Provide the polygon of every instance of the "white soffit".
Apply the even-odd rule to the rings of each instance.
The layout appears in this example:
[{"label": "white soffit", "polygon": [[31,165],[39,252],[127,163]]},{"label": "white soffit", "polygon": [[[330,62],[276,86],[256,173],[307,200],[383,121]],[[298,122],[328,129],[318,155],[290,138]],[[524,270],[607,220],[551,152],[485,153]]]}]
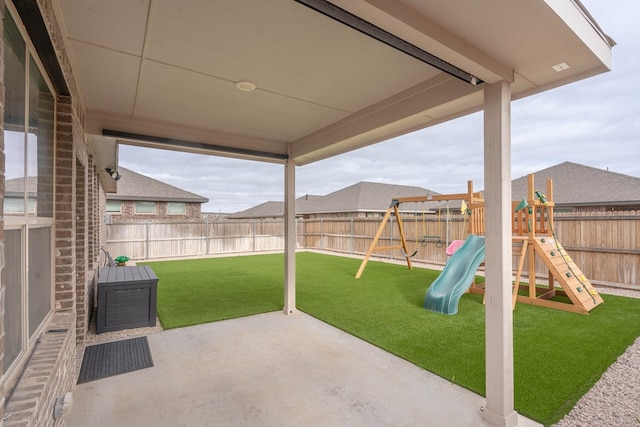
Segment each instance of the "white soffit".
[{"label": "white soffit", "polygon": [[[293,0],[254,1],[166,0],[54,0],[79,87],[87,108],[87,123],[96,136],[104,129],[196,142],[196,147],[209,144],[283,155],[289,152],[301,165],[482,109],[482,86],[475,87],[464,82]],[[330,2],[443,60],[486,81],[512,80],[513,99],[522,97],[606,71],[610,66],[611,44],[577,0],[493,0],[489,1],[411,0],[335,0]],[[256,85],[255,91],[243,92],[235,87],[240,80]],[[562,61],[570,66],[559,73],[551,68]]]}]

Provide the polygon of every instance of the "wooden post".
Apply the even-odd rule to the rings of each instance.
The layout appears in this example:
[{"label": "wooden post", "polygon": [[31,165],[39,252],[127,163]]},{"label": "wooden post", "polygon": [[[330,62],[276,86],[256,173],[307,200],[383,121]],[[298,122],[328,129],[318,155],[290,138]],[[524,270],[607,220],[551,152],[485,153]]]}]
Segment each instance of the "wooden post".
[{"label": "wooden post", "polygon": [[375,249],[378,241],[385,227],[385,226],[389,219],[393,210],[393,206],[389,207],[384,216],[377,231],[371,244],[364,259],[363,260],[355,277],[356,279],[361,277],[362,274],[371,255]]},{"label": "wooden post", "polygon": [[[466,202],[469,210],[470,209],[471,209],[472,204],[474,203],[473,196],[473,181],[469,180],[468,183],[468,187],[467,196],[468,200]],[[466,233],[468,234],[466,235],[472,234],[476,234],[475,232],[474,221],[472,221],[471,215],[469,215]],[[466,213],[462,214],[466,216]]]},{"label": "wooden post", "polygon": [[412,265],[411,263],[410,256],[407,256],[409,253],[406,242],[403,225],[397,203],[394,207],[394,212],[395,214],[400,236],[402,249],[403,251],[403,255],[405,258],[409,269],[412,269]]},{"label": "wooden post", "polygon": [[[528,178],[527,201],[534,214],[530,214],[528,208],[526,212],[525,219],[529,228],[527,235],[530,243],[532,244],[535,238],[535,232],[537,220],[534,191],[534,175],[529,173]],[[535,251],[529,251],[529,263],[528,267],[529,283],[529,298],[536,298],[536,272]]]},{"label": "wooden post", "polygon": [[521,277],[524,264],[528,247],[528,239],[522,239],[522,246],[517,270],[513,289],[512,300],[512,309],[515,309]]}]

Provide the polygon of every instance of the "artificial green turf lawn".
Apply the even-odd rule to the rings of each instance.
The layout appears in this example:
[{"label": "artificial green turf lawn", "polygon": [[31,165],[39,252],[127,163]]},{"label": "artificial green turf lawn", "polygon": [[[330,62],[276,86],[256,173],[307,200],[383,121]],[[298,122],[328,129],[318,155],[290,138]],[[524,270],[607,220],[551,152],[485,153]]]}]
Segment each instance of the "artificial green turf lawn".
[{"label": "artificial green turf lawn", "polygon": [[157,312],[164,329],[170,329],[273,311],[283,309],[283,267],[284,263],[282,255],[258,255],[252,256],[209,259],[194,259],[148,263],[159,278],[157,301]]},{"label": "artificial green turf lawn", "polygon": [[[450,316],[423,310],[422,303],[428,286],[440,272],[370,261],[361,278],[353,278],[362,260],[312,253],[298,253],[297,258],[297,308],[475,392],[485,395],[484,330],[484,308],[481,295],[465,294],[460,301],[458,315]],[[604,295],[605,304],[595,308],[588,316],[522,304],[517,305],[514,315],[515,407],[519,413],[548,425],[560,420],[591,387],[608,367],[640,334],[640,300]],[[160,279],[158,287],[158,311],[163,327],[170,328],[283,309],[283,255],[259,255],[257,256],[160,262],[150,264]]]}]

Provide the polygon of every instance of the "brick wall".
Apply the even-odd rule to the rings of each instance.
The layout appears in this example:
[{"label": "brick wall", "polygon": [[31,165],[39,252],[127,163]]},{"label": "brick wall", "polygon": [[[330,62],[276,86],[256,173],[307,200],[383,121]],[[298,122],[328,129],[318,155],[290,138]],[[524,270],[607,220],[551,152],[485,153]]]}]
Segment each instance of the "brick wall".
[{"label": "brick wall", "polygon": [[124,222],[130,221],[135,222],[142,222],[159,220],[163,220],[163,222],[174,219],[178,221],[184,222],[185,219],[202,219],[201,207],[201,203],[186,203],[186,214],[167,214],[168,204],[167,202],[156,202],[156,214],[135,214],[135,201],[126,201],[122,201],[121,214],[111,213],[110,215],[113,221]]},{"label": "brick wall", "polygon": [[5,390],[6,403],[5,412],[12,415],[5,422],[5,427],[18,426],[65,426],[64,418],[53,420],[53,406],[57,397],[62,397],[67,392],[73,390],[77,378],[76,365],[76,236],[76,181],[75,177],[76,151],[74,141],[74,120],[70,97],[59,97],[57,113],[56,171],[56,194],[55,205],[56,213],[54,297],[55,313],[51,322],[37,344],[14,388],[10,391]]},{"label": "brick wall", "polygon": [[[91,313],[93,295],[91,286],[98,266],[100,241],[105,238],[101,212],[104,212],[104,193],[99,183],[96,167],[88,155],[84,134],[84,110],[64,48],[63,38],[58,28],[52,3],[48,0],[37,0],[37,4],[47,28],[71,95],[57,98],[56,127],[55,197],[54,204],[56,222],[55,237],[54,314],[26,363],[13,389],[5,389],[5,384],[0,385],[0,416],[11,413],[11,417],[4,421],[4,427],[23,426],[65,426],[65,419],[53,420],[53,410],[55,399],[72,390],[77,379],[76,364],[76,340],[82,348]],[[0,371],[4,352],[4,294],[5,290],[4,263],[4,233],[0,228]],[[4,193],[4,173],[5,169],[4,148],[0,132],[0,210]],[[0,121],[4,115],[4,92],[2,73],[4,69],[4,54],[0,49]],[[0,29],[6,12],[4,2],[0,2]]]},{"label": "brick wall", "polygon": [[61,397],[73,389],[76,380],[75,353],[75,333],[74,322],[75,316],[71,312],[63,313],[56,313],[48,329],[41,338],[34,351],[29,362],[8,401],[5,412],[12,415],[4,423],[4,427],[31,426],[37,427],[64,426],[64,417],[54,421],[53,410],[56,398]]},{"label": "brick wall", "polygon": [[76,267],[76,276],[75,280],[76,298],[76,312],[77,316],[76,325],[76,340],[80,343],[84,343],[89,323],[87,317],[85,301],[87,290],[87,268],[88,264],[87,255],[87,182],[86,169],[80,160],[76,158],[75,185],[75,194],[76,202],[74,215],[75,219],[76,241],[75,239]]},{"label": "brick wall", "polygon": [[199,203],[187,203],[186,207],[187,209],[187,217],[190,218],[197,218],[201,217],[201,204]]},{"label": "brick wall", "polygon": [[100,214],[99,192],[100,188],[98,175],[95,163],[93,158],[88,156],[87,181],[87,271],[85,297],[83,304],[85,311],[84,317],[87,330],[94,312],[95,282],[99,266],[100,246],[100,225],[102,221]]},{"label": "brick wall", "polygon": [[[0,217],[0,379],[4,373],[3,370],[4,363],[5,341],[4,313],[5,311],[5,285],[6,281],[5,276],[4,225],[4,219],[3,204],[5,189],[5,166],[4,143],[4,132],[0,132],[0,213],[3,213]],[[4,78],[4,43],[0,43],[0,123],[3,130],[4,128],[4,101],[5,97]],[[5,397],[4,383],[0,383],[0,426],[2,423],[2,419],[4,415]],[[0,17],[4,17],[5,11],[5,6],[4,2],[0,2]],[[4,33],[4,19],[0,19],[0,33]]]},{"label": "brick wall", "polygon": [[76,271],[76,256],[75,251],[76,247],[75,210],[76,201],[74,192],[75,186],[74,168],[75,164],[72,111],[70,97],[59,97],[57,116],[56,177],[56,219],[55,246],[56,250],[55,265],[55,310],[66,310],[73,311],[75,307],[76,291],[75,287]]}]

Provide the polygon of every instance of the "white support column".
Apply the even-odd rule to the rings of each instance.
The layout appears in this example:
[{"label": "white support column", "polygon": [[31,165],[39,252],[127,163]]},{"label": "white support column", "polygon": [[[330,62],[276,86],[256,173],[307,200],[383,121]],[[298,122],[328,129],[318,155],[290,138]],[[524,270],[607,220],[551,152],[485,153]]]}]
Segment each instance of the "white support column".
[{"label": "white support column", "polygon": [[486,405],[484,411],[484,419],[493,425],[508,427],[517,425],[518,417],[514,409],[513,330],[511,297],[512,259],[511,224],[511,157],[510,120],[511,88],[508,82],[503,81],[491,84],[485,83],[484,94],[484,173],[485,195],[486,275],[485,313],[486,323]]},{"label": "white support column", "polygon": [[285,183],[284,207],[285,239],[284,249],[285,261],[284,265],[285,271],[284,280],[284,313],[288,315],[296,313],[296,284],[295,280],[296,274],[295,268],[296,242],[295,203],[295,163],[292,159],[288,159],[285,164]]}]

